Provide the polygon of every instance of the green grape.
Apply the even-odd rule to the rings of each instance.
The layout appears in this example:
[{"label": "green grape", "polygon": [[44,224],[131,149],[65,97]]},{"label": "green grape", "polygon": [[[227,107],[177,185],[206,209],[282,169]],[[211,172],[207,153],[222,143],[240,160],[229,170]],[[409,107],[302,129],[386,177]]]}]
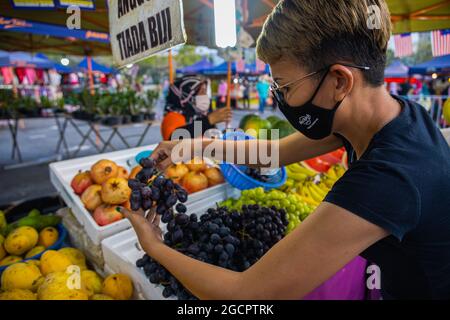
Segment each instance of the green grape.
[{"label": "green grape", "polygon": [[290,206],[290,201],[287,199],[283,199],[281,200],[280,201],[281,205],[285,208],[288,208],[286,207]]}]

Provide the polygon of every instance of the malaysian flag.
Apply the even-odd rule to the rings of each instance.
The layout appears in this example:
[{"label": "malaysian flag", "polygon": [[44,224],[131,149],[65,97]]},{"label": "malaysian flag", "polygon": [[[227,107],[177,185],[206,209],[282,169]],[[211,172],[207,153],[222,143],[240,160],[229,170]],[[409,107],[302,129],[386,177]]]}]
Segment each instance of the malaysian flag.
[{"label": "malaysian flag", "polygon": [[450,54],[450,29],[445,29],[447,30],[441,30],[433,31],[431,32],[432,44],[432,52],[434,57],[447,55]]},{"label": "malaysian flag", "polygon": [[395,49],[395,57],[402,58],[402,57],[411,56],[413,53],[413,45],[412,40],[411,33],[406,33],[408,34],[395,35],[394,37]]}]

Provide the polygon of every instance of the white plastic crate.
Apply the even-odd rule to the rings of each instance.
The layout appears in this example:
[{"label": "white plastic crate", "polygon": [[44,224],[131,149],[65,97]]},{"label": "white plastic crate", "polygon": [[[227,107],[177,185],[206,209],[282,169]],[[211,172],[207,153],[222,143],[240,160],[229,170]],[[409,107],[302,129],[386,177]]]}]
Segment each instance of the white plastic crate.
[{"label": "white plastic crate", "polygon": [[[118,233],[131,227],[130,223],[125,219],[102,227],[97,224],[90,213],[86,210],[79,196],[75,194],[70,185],[72,179],[80,170],[84,171],[90,169],[93,164],[102,159],[108,159],[129,170],[133,169],[129,166],[130,160],[134,158],[139,152],[154,150],[156,145],[142,147],[81,158],[53,163],[49,165],[51,182],[65,202],[72,210],[76,218],[85,229],[87,234],[94,244],[99,245],[103,239]],[[229,185],[225,183],[190,195],[188,205],[217,194],[224,195]]]},{"label": "white plastic crate", "polygon": [[100,244],[102,240],[121,231],[125,230],[131,227],[130,223],[125,219],[119,221],[103,227],[97,224],[90,213],[85,208],[79,196],[75,194],[70,185],[72,178],[80,171],[90,170],[91,166],[99,160],[106,159],[113,161],[119,165],[123,166],[129,170],[131,169],[126,162],[142,151],[147,151],[155,149],[156,145],[137,148],[109,153],[52,163],[49,165],[50,169],[50,178],[52,183],[64,201],[71,209],[78,221],[84,228],[90,239],[96,244]]},{"label": "white plastic crate", "polygon": [[[151,284],[142,269],[136,267],[135,262],[143,256],[144,252],[141,248],[136,235],[133,229],[129,229],[102,241],[102,247],[105,263],[112,272],[123,272],[128,274],[133,280],[138,296],[141,296],[148,300],[161,300],[165,299],[162,295],[163,287]],[[235,197],[239,195],[238,190],[228,186],[226,194],[217,194],[186,206],[188,209],[187,214],[195,213],[200,216],[206,213],[207,209],[213,207],[218,203],[230,197]]]}]

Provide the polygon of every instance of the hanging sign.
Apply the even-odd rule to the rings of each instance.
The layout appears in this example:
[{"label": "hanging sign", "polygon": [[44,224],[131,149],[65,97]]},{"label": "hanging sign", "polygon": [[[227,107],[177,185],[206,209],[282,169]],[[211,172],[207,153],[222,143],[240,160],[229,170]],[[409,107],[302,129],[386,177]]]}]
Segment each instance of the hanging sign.
[{"label": "hanging sign", "polygon": [[144,0],[109,0],[109,10],[110,32],[111,45],[115,64],[121,67],[142,60],[155,54],[169,49],[175,46],[186,42],[186,36],[183,19],[183,8],[181,0],[148,1]]},{"label": "hanging sign", "polygon": [[82,9],[86,9],[95,10],[95,5],[94,0],[56,0],[58,7],[60,7],[65,8],[71,6],[76,6]]},{"label": "hanging sign", "polygon": [[34,8],[34,9],[38,8],[43,9],[51,8],[55,8],[55,5],[54,0],[11,0],[12,6],[17,9],[21,8],[26,9]]}]

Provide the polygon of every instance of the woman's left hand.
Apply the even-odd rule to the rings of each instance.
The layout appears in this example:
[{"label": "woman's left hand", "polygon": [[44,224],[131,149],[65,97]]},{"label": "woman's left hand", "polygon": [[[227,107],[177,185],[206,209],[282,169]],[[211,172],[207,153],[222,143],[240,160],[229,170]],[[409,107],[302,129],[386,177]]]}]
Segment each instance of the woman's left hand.
[{"label": "woman's left hand", "polygon": [[121,212],[131,223],[137,235],[140,244],[143,250],[150,255],[152,255],[157,247],[163,245],[162,231],[159,226],[160,222],[160,216],[156,214],[156,210],[151,209],[146,218],[143,210],[132,212],[122,207],[119,207]]}]

